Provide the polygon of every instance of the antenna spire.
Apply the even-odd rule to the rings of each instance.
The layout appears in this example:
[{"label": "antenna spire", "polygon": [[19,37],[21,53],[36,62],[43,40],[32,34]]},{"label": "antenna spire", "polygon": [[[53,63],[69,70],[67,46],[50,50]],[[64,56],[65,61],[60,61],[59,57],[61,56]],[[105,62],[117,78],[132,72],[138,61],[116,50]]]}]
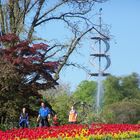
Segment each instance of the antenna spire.
[{"label": "antenna spire", "polygon": [[[91,54],[89,55],[92,57],[91,61],[90,61],[92,65],[93,65],[96,70],[97,71],[89,74],[92,76],[97,76],[98,78],[97,94],[96,97],[96,110],[98,114],[100,110],[101,112],[101,108],[103,101],[103,93],[104,95],[102,80],[103,76],[106,76],[110,74],[105,72],[109,67],[111,63],[108,53],[110,46],[108,40],[109,42],[109,38],[102,35],[103,33],[102,15],[102,8],[100,8],[99,11],[99,26],[98,24],[99,29],[98,29],[100,33],[96,35],[98,36],[90,38],[93,39],[95,43],[94,44],[94,50],[96,50],[96,52],[94,52]],[[102,45],[103,44],[105,45]],[[105,61],[102,61],[103,60]]]},{"label": "antenna spire", "polygon": [[101,33],[102,25],[102,16],[101,18],[102,14],[102,8],[100,8],[99,11],[99,25],[100,31]]}]

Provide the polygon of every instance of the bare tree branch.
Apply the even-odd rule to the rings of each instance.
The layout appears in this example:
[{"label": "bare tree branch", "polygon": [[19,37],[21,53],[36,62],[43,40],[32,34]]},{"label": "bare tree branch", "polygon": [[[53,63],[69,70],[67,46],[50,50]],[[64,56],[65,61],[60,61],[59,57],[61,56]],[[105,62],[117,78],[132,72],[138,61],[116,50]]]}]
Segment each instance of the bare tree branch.
[{"label": "bare tree branch", "polygon": [[86,73],[90,73],[90,72],[89,68],[88,70],[86,66],[81,66],[80,64],[74,63],[70,62],[72,63],[66,63],[65,66],[72,66],[77,68],[80,69],[84,70]]},{"label": "bare tree branch", "polygon": [[64,20],[66,18],[75,18],[73,17],[77,18],[75,17],[85,19],[87,18],[81,16],[84,15],[89,11],[85,11],[87,12],[82,13],[84,12],[76,12],[78,13],[72,12],[74,13],[70,12],[65,13],[58,15],[60,16],[52,16],[40,21],[41,20],[38,20],[35,26],[35,27],[47,21],[54,20],[58,20],[59,19]]},{"label": "bare tree branch", "polygon": [[[95,3],[104,2],[108,0],[63,0],[51,1],[51,6],[49,2],[49,0],[23,0],[19,1],[7,0],[4,4],[9,6],[10,7],[6,7],[8,12],[4,15],[4,11],[0,0],[0,14],[1,20],[0,18],[1,28],[2,26],[8,31],[14,32],[17,34],[25,35],[24,37],[28,39],[30,42],[33,40],[35,29],[43,24],[48,25],[48,23],[54,23],[55,20],[56,23],[64,23],[64,26],[67,27],[69,35],[70,35],[70,40],[67,44],[62,41],[64,40],[61,40],[57,41],[62,43],[60,45],[55,42],[47,41],[51,43],[50,47],[48,49],[44,54],[40,54],[40,56],[44,58],[44,62],[46,58],[50,60],[54,58],[61,62],[56,73],[54,77],[55,81],[59,79],[59,74],[64,66],[67,65],[68,61],[69,58],[74,51],[82,40],[86,35],[91,33],[93,30],[101,36],[107,38],[109,38],[107,36],[102,33],[98,30],[98,26],[93,23],[94,22],[91,18],[93,14],[93,9],[95,5],[94,6]],[[54,35],[53,39],[57,39],[57,38],[54,33]],[[6,23],[5,20],[3,23],[3,19],[6,19]],[[23,30],[25,28],[28,30]],[[8,27],[9,29],[6,28]]]},{"label": "bare tree branch", "polygon": [[43,14],[38,18],[38,21],[45,17],[47,15],[55,10],[59,7],[63,5],[65,2],[61,1],[63,2],[57,3],[59,4],[53,5],[55,6]]},{"label": "bare tree branch", "polygon": [[66,64],[68,59],[70,55],[74,50],[78,44],[82,37],[95,28],[93,27],[90,28],[84,32],[78,37],[73,39],[67,52],[66,51],[66,55],[64,57],[63,61],[59,66],[55,74],[54,79],[57,80],[59,79],[59,74],[64,65]]},{"label": "bare tree branch", "polygon": [[45,0],[40,0],[38,6],[38,8],[34,17],[33,21],[32,21],[30,29],[28,35],[28,39],[31,40],[33,32],[34,32],[34,28],[36,23],[38,20],[38,18],[40,14],[41,9]]},{"label": "bare tree branch", "polygon": [[26,10],[25,14],[29,13],[32,9],[40,0],[35,0],[33,4],[29,7],[29,6],[31,2],[31,0],[29,0],[26,5]]},{"label": "bare tree branch", "polygon": [[[58,49],[51,54],[45,57],[45,60],[50,58],[54,56],[59,52],[63,50],[64,47],[65,49],[66,45],[54,45],[52,48],[60,47],[60,49]],[[46,51],[49,52],[51,50]]]}]

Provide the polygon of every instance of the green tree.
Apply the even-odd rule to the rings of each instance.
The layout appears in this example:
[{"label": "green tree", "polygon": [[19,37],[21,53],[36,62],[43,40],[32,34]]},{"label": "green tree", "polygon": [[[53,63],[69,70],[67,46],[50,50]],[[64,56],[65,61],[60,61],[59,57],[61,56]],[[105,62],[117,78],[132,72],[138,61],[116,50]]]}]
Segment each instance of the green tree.
[{"label": "green tree", "polygon": [[97,88],[96,90],[97,85],[96,82],[92,81],[89,81],[85,80],[80,83],[76,89],[76,90],[72,95],[74,103],[75,101],[74,105],[78,113],[78,122],[83,123],[91,123],[91,121],[93,121],[94,108],[96,98],[96,94]]},{"label": "green tree", "polygon": [[92,81],[90,81],[84,80],[86,81],[82,81],[78,86],[76,90],[73,94],[73,96],[75,100],[76,101],[80,101],[85,102],[92,105],[95,103],[96,89],[96,84],[97,86],[96,82]]},{"label": "green tree", "polygon": [[105,79],[104,84],[104,105],[108,105],[113,103],[116,102],[121,101],[123,98],[122,89],[120,85],[120,78],[113,76],[109,76]]},{"label": "green tree", "polygon": [[111,76],[107,77],[107,78],[104,82],[105,93],[104,100],[104,105],[106,105],[121,101],[126,98],[127,99],[140,99],[140,91],[139,84],[140,86],[139,81],[139,75],[135,73],[131,73],[133,74],[123,77],[119,77]]},{"label": "green tree", "polygon": [[107,106],[106,107],[103,112],[102,115],[107,123],[138,123],[140,119],[140,100],[134,99],[130,99],[132,100],[125,100],[118,102],[112,104]]},{"label": "green tree", "polygon": [[136,73],[132,73],[132,74],[121,78],[121,85],[122,93],[124,97],[124,98],[133,99],[133,98],[140,99],[140,87],[139,89],[140,85],[140,78],[138,74]]},{"label": "green tree", "polygon": [[62,95],[60,95],[56,98],[54,106],[54,111],[55,109],[58,115],[59,119],[59,120],[61,124],[67,124],[68,122],[68,118],[69,112],[71,105],[71,100],[70,96],[65,93]]},{"label": "green tree", "polygon": [[104,102],[104,106],[103,111],[101,115],[104,116],[105,121],[109,123],[137,123],[139,120],[139,110],[140,92],[140,82],[139,84],[140,79],[138,74],[134,73],[131,73],[133,74],[127,76],[121,77],[109,76],[104,82],[105,91]]},{"label": "green tree", "polygon": [[60,124],[64,124],[68,123],[68,117],[69,111],[71,107],[74,103],[73,98],[71,97],[68,85],[59,85],[58,87],[57,85],[55,89],[51,88],[53,89],[49,89],[45,91],[40,91],[40,94],[43,95],[44,99],[46,99],[46,100],[52,107],[52,108],[56,113],[59,119],[60,123]]},{"label": "green tree", "polygon": [[94,114],[90,113],[93,112],[93,104],[95,99],[96,87],[96,83],[93,81],[82,81],[79,85],[74,93],[70,93],[68,86],[66,85],[57,86],[56,89],[50,89],[45,91],[41,91],[41,93],[47,100],[52,106],[54,110],[55,110],[57,114],[58,112],[58,116],[60,120],[61,124],[68,123],[68,116],[71,106],[73,105],[76,109],[78,113],[78,122],[81,123],[87,123],[91,122],[92,116]]},{"label": "green tree", "polygon": [[[21,101],[22,101],[20,91],[20,85],[18,84],[21,80],[21,75],[19,75],[16,71],[15,67],[10,63],[5,62],[3,59],[0,59],[0,111],[0,120],[1,124],[6,123],[10,124],[9,125],[11,128],[10,123],[14,122],[13,123],[17,120],[20,109]],[[12,126],[14,125],[16,124],[12,124]],[[16,105],[18,104],[19,106]]]}]

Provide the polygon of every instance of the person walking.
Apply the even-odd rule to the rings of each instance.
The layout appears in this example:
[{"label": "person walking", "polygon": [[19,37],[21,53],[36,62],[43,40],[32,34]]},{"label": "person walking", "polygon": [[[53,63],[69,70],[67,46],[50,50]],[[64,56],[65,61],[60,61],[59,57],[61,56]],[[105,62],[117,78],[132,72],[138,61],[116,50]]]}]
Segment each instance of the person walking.
[{"label": "person walking", "polygon": [[76,124],[77,122],[77,113],[73,106],[72,106],[70,111],[69,114],[69,120],[68,120],[70,124]]},{"label": "person walking", "polygon": [[29,119],[27,111],[26,113],[26,108],[22,108],[22,113],[20,114],[19,123],[19,127],[21,128],[25,128],[29,127]]},{"label": "person walking", "polygon": [[49,127],[51,125],[49,124],[51,111],[50,110],[48,107],[46,107],[44,102],[41,103],[41,108],[39,110],[39,114],[37,118],[37,122],[38,122],[40,127],[45,126]]}]

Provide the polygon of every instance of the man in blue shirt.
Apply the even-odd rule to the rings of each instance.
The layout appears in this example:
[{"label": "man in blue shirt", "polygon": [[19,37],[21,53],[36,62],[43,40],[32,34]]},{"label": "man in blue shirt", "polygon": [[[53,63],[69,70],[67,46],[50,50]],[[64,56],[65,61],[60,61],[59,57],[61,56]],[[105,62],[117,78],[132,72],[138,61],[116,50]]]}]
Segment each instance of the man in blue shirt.
[{"label": "man in blue shirt", "polygon": [[39,121],[39,126],[42,126],[40,127],[44,126],[48,126],[49,128],[50,124],[49,125],[50,116],[51,112],[49,108],[45,106],[44,102],[41,103],[41,108],[39,110],[39,114],[37,120],[38,123]]}]

